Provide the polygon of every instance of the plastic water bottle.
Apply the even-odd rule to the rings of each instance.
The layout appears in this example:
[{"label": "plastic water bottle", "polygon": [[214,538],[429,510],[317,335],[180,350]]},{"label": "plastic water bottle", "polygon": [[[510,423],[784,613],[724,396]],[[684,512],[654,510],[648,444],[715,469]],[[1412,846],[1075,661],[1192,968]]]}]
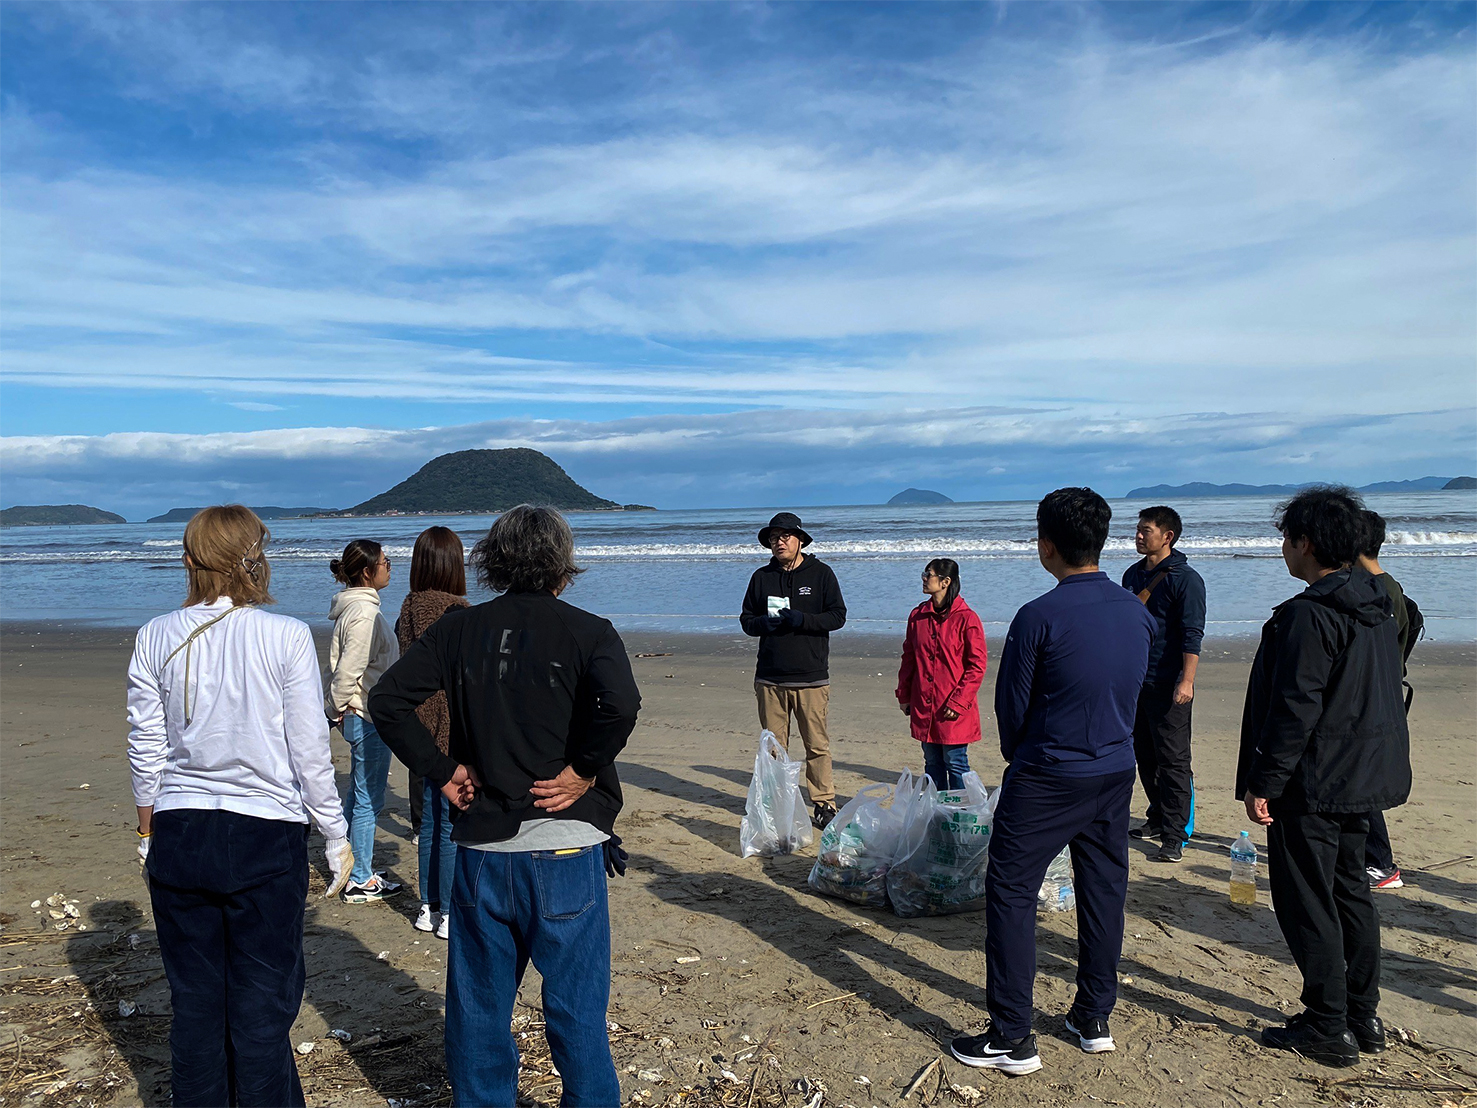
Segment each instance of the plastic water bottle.
[{"label": "plastic water bottle", "polygon": [[1231,903],[1239,905],[1253,905],[1257,903],[1256,880],[1258,855],[1247,831],[1243,830],[1230,850],[1231,859],[1229,892]]}]

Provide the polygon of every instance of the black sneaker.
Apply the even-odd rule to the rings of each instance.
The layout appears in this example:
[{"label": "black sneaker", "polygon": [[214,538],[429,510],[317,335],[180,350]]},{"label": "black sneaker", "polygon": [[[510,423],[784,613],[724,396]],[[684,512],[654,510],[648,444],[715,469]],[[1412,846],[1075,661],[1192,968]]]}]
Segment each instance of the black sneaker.
[{"label": "black sneaker", "polygon": [[1130,829],[1128,833],[1129,837],[1137,840],[1162,838],[1163,830],[1159,824],[1147,822],[1141,826]]},{"label": "black sneaker", "polygon": [[1106,1018],[1085,1019],[1070,1011],[1066,1016],[1065,1023],[1067,1031],[1078,1036],[1081,1049],[1088,1053],[1100,1053],[1116,1051],[1116,1046],[1110,1032]]},{"label": "black sneaker", "polygon": [[1348,1067],[1358,1062],[1360,1052],[1358,1044],[1348,1029],[1332,1037],[1319,1031],[1308,1022],[1305,1013],[1291,1018],[1285,1027],[1270,1027],[1262,1030],[1263,1045],[1274,1049],[1289,1050],[1309,1059],[1333,1067]]},{"label": "black sneaker", "polygon": [[819,829],[823,829],[837,816],[837,810],[834,804],[825,802],[817,802],[814,806],[812,820],[813,826]]},{"label": "black sneaker", "polygon": [[1383,1021],[1377,1016],[1362,1020],[1348,1020],[1348,1029],[1355,1039],[1362,1054],[1376,1054],[1384,1052],[1386,1048],[1386,1036]]},{"label": "black sneaker", "polygon": [[1179,863],[1183,861],[1183,846],[1169,842],[1164,842],[1157,853],[1152,856],[1152,861],[1163,863]]},{"label": "black sneaker", "polygon": [[975,1068],[994,1068],[1011,1075],[1023,1075],[1035,1072],[1042,1067],[1033,1033],[1018,1039],[1008,1039],[998,1034],[991,1025],[987,1025],[986,1031],[979,1035],[958,1037],[952,1040],[950,1051],[958,1061]]}]

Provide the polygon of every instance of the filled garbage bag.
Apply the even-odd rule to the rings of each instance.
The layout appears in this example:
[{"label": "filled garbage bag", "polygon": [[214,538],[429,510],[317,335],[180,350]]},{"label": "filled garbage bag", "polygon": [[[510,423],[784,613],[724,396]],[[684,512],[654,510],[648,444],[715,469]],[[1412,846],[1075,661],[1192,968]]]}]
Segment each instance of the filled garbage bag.
[{"label": "filled garbage bag", "polygon": [[911,771],[904,770],[895,786],[882,783],[866,786],[844,807],[821,833],[817,858],[807,882],[816,891],[866,906],[881,907],[888,903],[886,878],[898,850],[909,809],[920,791]]},{"label": "filled garbage bag", "polygon": [[939,792],[928,777],[921,779],[918,794],[908,810],[896,857],[886,875],[886,887],[894,912],[901,917],[940,915],[979,910],[985,906],[985,877],[993,815],[999,792],[989,793],[975,772],[965,774],[962,790]]},{"label": "filled garbage bag", "polygon": [[812,842],[812,829],[800,785],[804,764],[790,758],[773,733],[765,729],[762,734],[741,826],[740,841],[741,856],[788,854]]}]

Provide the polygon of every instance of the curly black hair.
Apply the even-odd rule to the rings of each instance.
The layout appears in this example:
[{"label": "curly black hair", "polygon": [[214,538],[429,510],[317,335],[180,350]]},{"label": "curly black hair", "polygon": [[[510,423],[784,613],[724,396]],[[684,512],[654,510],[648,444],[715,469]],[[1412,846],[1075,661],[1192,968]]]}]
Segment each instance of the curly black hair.
[{"label": "curly black hair", "polygon": [[1051,542],[1068,565],[1074,568],[1097,564],[1107,538],[1112,511],[1103,497],[1088,487],[1066,487],[1054,491],[1040,501],[1037,512],[1038,534]]}]

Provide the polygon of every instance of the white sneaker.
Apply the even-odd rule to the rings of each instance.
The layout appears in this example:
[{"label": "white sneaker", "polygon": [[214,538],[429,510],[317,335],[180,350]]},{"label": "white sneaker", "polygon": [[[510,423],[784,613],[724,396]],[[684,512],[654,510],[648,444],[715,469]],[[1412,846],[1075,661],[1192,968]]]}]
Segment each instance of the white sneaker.
[{"label": "white sneaker", "polygon": [[436,937],[442,940],[449,940],[449,926],[450,918],[449,913],[444,912],[440,913],[439,920],[435,929],[435,933]]},{"label": "white sneaker", "polygon": [[435,915],[428,904],[422,903],[413,925],[416,930],[424,932],[432,932],[436,926]]}]

